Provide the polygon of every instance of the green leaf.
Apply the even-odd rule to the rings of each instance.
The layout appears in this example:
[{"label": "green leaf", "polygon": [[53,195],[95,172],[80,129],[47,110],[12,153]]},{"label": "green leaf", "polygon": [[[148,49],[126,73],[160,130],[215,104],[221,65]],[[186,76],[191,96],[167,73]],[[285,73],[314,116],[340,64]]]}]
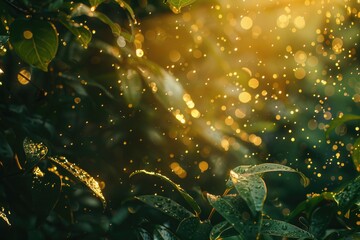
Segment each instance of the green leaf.
[{"label": "green leaf", "polygon": [[11,212],[5,210],[5,208],[1,206],[0,209],[0,219],[1,219],[9,226],[11,226],[11,224],[8,218],[8,214]]},{"label": "green leaf", "polygon": [[222,234],[226,231],[232,228],[232,226],[226,221],[224,221],[218,224],[213,227],[210,233],[210,240],[214,240],[221,239]]},{"label": "green leaf", "polygon": [[87,48],[88,45],[92,38],[92,34],[89,28],[85,25],[77,23],[70,19],[64,14],[59,14],[59,21],[75,36],[77,41],[85,48]]},{"label": "green leaf", "polygon": [[106,201],[98,182],[84,170],[77,166],[73,163],[69,162],[65,157],[61,156],[59,157],[48,157],[48,159],[55,163],[57,165],[71,174],[79,181],[86,185],[94,194],[96,196],[102,201],[104,209],[106,206]]},{"label": "green leaf", "polygon": [[9,38],[9,36],[5,35],[0,35],[0,47],[4,45],[8,42]]},{"label": "green leaf", "polygon": [[156,225],[154,231],[154,240],[179,240],[174,233],[173,234],[170,230],[165,227],[160,225]]},{"label": "green leaf", "polygon": [[162,175],[158,173],[153,172],[149,172],[145,170],[139,170],[130,174],[130,178],[135,175],[140,174],[144,174],[152,176],[155,176],[163,180],[173,186],[181,195],[189,205],[190,205],[197,215],[201,214],[201,210],[199,206],[193,198],[179,185],[175,183],[167,177]]},{"label": "green leaf", "polygon": [[104,14],[100,12],[94,11],[93,11],[87,6],[83,4],[77,4],[74,8],[71,14],[71,17],[82,16],[80,15],[85,15],[89,17],[94,17],[98,19],[109,26],[110,27],[113,34],[117,37],[119,37],[121,34],[121,28],[119,24],[115,23]]},{"label": "green leaf", "polygon": [[235,195],[227,195],[222,197],[209,194],[207,194],[208,202],[209,200],[210,205],[214,207],[216,211],[226,219],[235,229],[239,233],[243,239],[256,239],[259,229],[259,225],[257,221],[251,218],[251,214],[247,211],[246,204],[239,196]]},{"label": "green leaf", "polygon": [[328,228],[328,226],[330,223],[332,219],[335,214],[335,210],[334,206],[335,204],[331,205],[327,205],[319,207],[313,211],[310,221],[309,232],[311,233],[317,238],[321,239],[325,233],[325,232]]},{"label": "green leaf", "polygon": [[267,192],[266,186],[264,180],[260,177],[256,175],[251,175],[247,176],[244,174],[238,174],[233,171],[230,172],[230,177],[236,189],[239,194],[245,201],[249,207],[253,214],[253,216],[257,216],[257,212],[261,212],[266,198]]},{"label": "green leaf", "polygon": [[140,76],[135,70],[129,69],[128,70],[127,75],[121,80],[120,87],[128,104],[132,104],[134,107],[138,106],[142,96],[142,91],[143,87],[142,84],[142,80]]},{"label": "green leaf", "polygon": [[26,158],[25,163],[24,161],[24,166],[21,166],[26,170],[28,170],[33,168],[37,165],[40,160],[44,159],[48,152],[48,148],[42,143],[37,143],[33,142],[30,138],[25,138],[23,142],[23,146]]},{"label": "green leaf", "polygon": [[133,10],[130,5],[126,2],[122,0],[115,0],[120,6],[121,7],[127,10],[129,14],[132,19],[132,20],[136,22],[135,15]]},{"label": "green leaf", "polygon": [[352,159],[354,164],[357,171],[360,172],[360,138],[357,138],[357,139],[353,145],[352,155]]},{"label": "green leaf", "polygon": [[185,219],[179,224],[176,234],[183,240],[205,240],[209,239],[209,235],[212,227],[209,221],[208,220],[203,222],[197,217],[193,217]]},{"label": "green leaf", "polygon": [[326,130],[325,133],[327,138],[328,138],[330,134],[334,129],[348,121],[356,120],[360,120],[360,116],[359,115],[355,115],[347,114],[348,115],[344,115],[340,118],[337,118],[331,121],[329,126]]},{"label": "green leaf", "polygon": [[17,54],[26,62],[31,65],[44,71],[48,71],[48,65],[56,55],[58,47],[58,35],[56,29],[53,24],[47,21],[31,19],[16,19],[10,26],[10,42],[14,49]]},{"label": "green leaf", "polygon": [[150,206],[155,208],[169,216],[180,221],[181,221],[186,218],[193,217],[195,216],[189,211],[185,208],[174,201],[168,198],[156,195],[142,195],[144,196],[140,196],[134,197],[137,199],[141,201]]},{"label": "green leaf", "polygon": [[279,172],[277,171],[286,172],[291,172],[298,173],[301,177],[303,181],[303,186],[308,186],[309,182],[309,179],[302,173],[290,167],[284,165],[271,163],[263,163],[265,164],[243,166],[237,167],[232,170],[234,172],[241,175],[246,176],[250,175],[261,174],[271,172]]},{"label": "green leaf", "polygon": [[197,0],[169,0],[165,1],[167,2],[170,8],[173,12],[177,14],[181,12],[181,8],[182,8],[195,2]]},{"label": "green leaf", "polygon": [[356,204],[359,205],[360,203],[360,176],[359,176],[345,186],[342,190],[335,194],[334,199],[338,205],[340,209],[344,214],[352,205]]},{"label": "green leaf", "polygon": [[296,226],[289,223],[277,220],[264,219],[263,222],[261,229],[261,233],[263,234],[267,234],[275,236],[287,237],[292,238],[300,238],[311,239],[315,239],[315,237],[310,233]]},{"label": "green leaf", "polygon": [[106,0],[89,0],[90,5],[93,7],[95,7],[95,8],[103,2]]}]

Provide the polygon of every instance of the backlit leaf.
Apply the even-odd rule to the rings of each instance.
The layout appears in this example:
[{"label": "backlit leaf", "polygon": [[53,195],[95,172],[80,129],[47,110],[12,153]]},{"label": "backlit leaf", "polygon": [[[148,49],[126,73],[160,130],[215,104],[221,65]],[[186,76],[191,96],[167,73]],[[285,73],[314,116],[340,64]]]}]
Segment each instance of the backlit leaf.
[{"label": "backlit leaf", "polygon": [[356,169],[359,173],[360,171],[360,138],[358,138],[353,145],[352,156],[353,161]]},{"label": "backlit leaf", "polygon": [[26,158],[25,162],[23,167],[26,169],[31,169],[38,164],[39,161],[45,158],[45,157],[48,152],[48,148],[42,143],[36,143],[31,140],[32,139],[26,138],[25,138],[23,142],[23,146]]},{"label": "backlit leaf", "polygon": [[73,163],[69,162],[65,157],[61,156],[59,157],[49,157],[48,159],[50,160],[70,173],[78,180],[87,186],[102,202],[104,207],[106,206],[106,201],[98,182],[84,170],[77,166]]},{"label": "backlit leaf", "polygon": [[200,214],[201,210],[199,206],[193,198],[179,185],[175,183],[167,177],[162,175],[158,173],[153,172],[149,172],[145,170],[139,170],[132,173],[131,173],[129,177],[131,177],[138,174],[144,174],[148,175],[155,176],[163,180],[173,186],[181,195],[185,200],[192,208],[195,212],[196,214]]},{"label": "backlit leaf", "polygon": [[193,217],[185,219],[179,224],[176,234],[183,240],[191,240],[208,239],[212,227],[209,221],[202,221],[197,217]]},{"label": "backlit leaf", "polygon": [[292,238],[300,238],[311,239],[315,239],[315,237],[310,233],[296,226],[289,223],[277,220],[265,219],[264,218],[263,223],[261,229],[261,233],[263,234],[267,234],[275,236],[287,237]]},{"label": "backlit leaf", "polygon": [[167,2],[170,8],[173,12],[177,14],[181,12],[181,8],[182,8],[195,2],[197,0],[169,0],[165,1]]},{"label": "backlit leaf", "polygon": [[140,196],[134,197],[137,199],[141,201],[150,206],[155,208],[169,216],[181,221],[186,218],[193,217],[194,215],[189,211],[185,208],[174,201],[168,198],[156,195],[142,195],[144,196]]},{"label": "backlit leaf", "polygon": [[98,5],[105,1],[106,0],[89,0],[89,2],[91,6],[96,8]]},{"label": "backlit leaf", "polygon": [[1,219],[9,226],[11,226],[11,224],[8,218],[8,213],[9,215],[8,211],[6,211],[4,207],[0,207],[0,219]]},{"label": "backlit leaf", "polygon": [[120,85],[121,89],[128,104],[130,104],[135,107],[138,105],[142,96],[142,91],[143,87],[142,84],[142,80],[140,76],[135,70],[129,69],[126,75],[126,76],[122,78]]},{"label": "backlit leaf", "polygon": [[31,19],[16,19],[10,26],[10,42],[17,54],[27,63],[44,71],[48,71],[48,65],[56,55],[58,47],[58,35],[55,27],[50,22],[41,20]]},{"label": "backlit leaf", "polygon": [[344,114],[341,118],[337,118],[332,121],[331,122],[326,130],[326,136],[329,137],[329,135],[334,129],[348,121],[356,120],[360,120],[360,116],[359,115],[355,115],[347,114],[345,116]]},{"label": "backlit leaf", "polygon": [[75,36],[77,41],[85,48],[87,47],[92,38],[92,34],[89,28],[85,25],[77,23],[70,19],[65,15],[60,14],[59,19],[62,24]]},{"label": "backlit leaf", "polygon": [[131,18],[136,22],[135,15],[133,9],[131,7],[126,1],[122,0],[115,0],[120,6],[121,7],[127,10]]}]

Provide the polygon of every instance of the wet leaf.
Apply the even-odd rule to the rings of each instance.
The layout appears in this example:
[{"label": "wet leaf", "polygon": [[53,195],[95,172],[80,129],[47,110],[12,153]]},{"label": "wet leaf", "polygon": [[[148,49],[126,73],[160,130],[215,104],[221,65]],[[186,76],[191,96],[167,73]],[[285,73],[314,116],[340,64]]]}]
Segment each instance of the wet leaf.
[{"label": "wet leaf", "polygon": [[40,160],[44,159],[48,152],[48,148],[42,143],[36,143],[31,140],[32,139],[26,138],[25,138],[23,142],[23,146],[26,158],[23,168],[27,170],[31,169],[35,166],[37,165]]},{"label": "wet leaf", "polygon": [[173,12],[177,14],[181,12],[181,8],[182,8],[191,4],[195,2],[197,0],[168,0],[165,2],[167,2],[170,8]]},{"label": "wet leaf", "polygon": [[232,226],[226,221],[224,221],[218,224],[213,227],[210,233],[210,240],[215,240],[220,239],[223,233],[228,230],[232,228]]},{"label": "wet leaf", "polygon": [[55,27],[50,22],[46,21],[39,20],[33,19],[16,19],[10,26],[10,42],[14,49],[17,54],[26,62],[31,65],[44,71],[48,71],[48,66],[57,53],[58,45],[58,34]]},{"label": "wet leaf", "polygon": [[4,207],[0,207],[0,219],[1,219],[9,226],[11,226],[11,224],[8,218],[9,211],[6,211]]},{"label": "wet leaf", "polygon": [[136,22],[135,15],[133,10],[130,5],[126,2],[122,0],[115,0],[120,6],[121,7],[127,10],[129,14],[132,19],[132,20]]},{"label": "wet leaf", "polygon": [[317,238],[321,239],[325,233],[335,213],[335,211],[334,206],[330,205],[326,205],[328,206],[323,206],[319,207],[313,211],[310,221],[309,232],[311,233]]},{"label": "wet leaf", "polygon": [[258,224],[251,216],[249,212],[247,212],[246,204],[239,196],[235,195],[227,195],[222,197],[209,194],[207,194],[208,202],[209,200],[210,205],[214,207],[216,211],[226,219],[244,239],[256,239],[258,232],[259,228]]},{"label": "wet leaf", "polygon": [[84,48],[88,48],[87,47],[90,42],[92,38],[92,34],[89,28],[85,25],[75,22],[69,18],[68,17],[67,15],[63,14],[59,14],[59,19],[62,24],[76,37],[76,41],[78,41]]},{"label": "wet leaf", "polygon": [[357,139],[353,145],[352,155],[352,159],[354,164],[357,171],[360,172],[360,138],[357,138]]},{"label": "wet leaf", "polygon": [[94,11],[93,11],[87,6],[83,4],[79,4],[75,6],[71,14],[72,17],[81,16],[81,15],[85,15],[89,17],[94,17],[98,19],[110,27],[112,32],[115,35],[113,36],[119,37],[121,34],[121,28],[119,24],[115,23],[106,15],[100,12]]},{"label": "wet leaf", "polygon": [[329,126],[326,130],[325,135],[326,133],[326,137],[329,137],[330,134],[334,129],[348,121],[356,120],[360,120],[360,116],[359,115],[355,115],[347,114],[348,115],[344,115],[340,118],[337,118],[330,122]]},{"label": "wet leaf", "polygon": [[48,159],[50,160],[65,170],[70,173],[78,180],[87,186],[102,202],[103,204],[104,209],[106,205],[106,201],[98,182],[84,170],[77,166],[73,163],[69,162],[65,157],[61,156],[59,157],[49,157]]},{"label": "wet leaf", "polygon": [[167,177],[162,175],[158,173],[153,172],[149,172],[145,170],[139,170],[132,173],[131,173],[129,177],[131,177],[138,174],[144,174],[152,176],[155,176],[163,180],[168,183],[176,189],[181,195],[189,205],[190,205],[197,215],[201,213],[201,210],[199,206],[193,198],[179,185],[175,183]]},{"label": "wet leaf", "polygon": [[355,204],[359,205],[360,203],[360,176],[359,176],[345,186],[342,190],[335,194],[334,199],[338,205],[341,211],[344,213],[353,205]]},{"label": "wet leaf", "polygon": [[179,238],[177,238],[175,234],[170,231],[170,230],[165,227],[160,225],[156,225],[154,231],[154,240],[179,240]]},{"label": "wet leaf", "polygon": [[264,180],[260,177],[256,175],[245,176],[245,175],[234,173],[236,172],[230,171],[230,177],[236,189],[239,194],[239,196],[243,198],[249,207],[252,212],[253,216],[256,216],[257,212],[261,212],[266,198],[267,192],[266,186]]},{"label": "wet leaf", "polygon": [[126,77],[122,78],[120,86],[126,100],[128,104],[132,104],[135,108],[139,103],[142,96],[142,91],[143,87],[142,84],[142,80],[140,76],[135,70],[129,69],[127,73]]},{"label": "wet leaf", "polygon": [[272,163],[266,163],[262,164],[249,166],[243,166],[237,167],[232,170],[233,171],[238,174],[244,175],[245,176],[257,174],[261,174],[271,172],[279,172],[277,171],[284,172],[291,172],[298,173],[301,177],[303,181],[303,186],[308,186],[309,183],[309,179],[302,173],[290,167],[284,165]]},{"label": "wet leaf", "polygon": [[140,196],[134,197],[137,199],[143,202],[148,205],[157,209],[165,214],[178,220],[181,221],[186,218],[193,217],[194,215],[189,211],[185,208],[174,201],[168,198],[156,195],[142,195],[144,196]]},{"label": "wet leaf", "polygon": [[194,240],[209,239],[209,235],[212,227],[209,221],[205,221],[203,222],[197,217],[193,217],[185,219],[179,224],[176,234],[183,240]]},{"label": "wet leaf", "polygon": [[264,219],[263,222],[261,229],[261,233],[263,234],[267,234],[275,236],[287,237],[291,238],[314,239],[316,238],[310,233],[296,226],[289,223],[277,220]]},{"label": "wet leaf", "polygon": [[89,0],[90,5],[93,7],[95,7],[95,8],[103,2],[106,0]]},{"label": "wet leaf", "polygon": [[152,238],[149,232],[142,228],[139,228],[138,231],[140,235],[143,240],[152,240]]}]

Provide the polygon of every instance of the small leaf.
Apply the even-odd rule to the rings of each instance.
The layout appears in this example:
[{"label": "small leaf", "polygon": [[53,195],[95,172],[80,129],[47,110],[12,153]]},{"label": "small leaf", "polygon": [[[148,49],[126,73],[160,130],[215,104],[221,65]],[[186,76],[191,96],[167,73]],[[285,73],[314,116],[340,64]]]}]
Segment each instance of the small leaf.
[{"label": "small leaf", "polygon": [[48,159],[50,160],[70,173],[78,180],[84,184],[102,201],[104,207],[104,209],[106,205],[106,201],[98,182],[84,170],[77,166],[73,163],[69,162],[65,157],[61,156],[59,157],[49,157]]},{"label": "small leaf", "polygon": [[9,211],[6,211],[4,207],[0,207],[0,219],[1,219],[9,226],[11,226],[11,224],[8,218]]},{"label": "small leaf", "polygon": [[77,41],[85,48],[87,48],[88,45],[92,38],[92,34],[89,28],[85,25],[77,23],[70,19],[69,20],[65,14],[59,14],[59,19],[62,24],[75,36]]},{"label": "small leaf", "polygon": [[25,138],[23,142],[23,146],[26,158],[25,162],[23,167],[28,170],[28,169],[32,169],[33,167],[37,165],[40,160],[44,159],[48,152],[48,148],[42,143],[36,143],[31,140],[32,139],[26,138]]},{"label": "small leaf", "polygon": [[136,22],[135,15],[133,10],[129,4],[123,0],[115,0],[120,6],[121,7],[127,10],[130,15],[130,16],[132,19],[132,20]]},{"label": "small leaf", "polygon": [[169,216],[180,221],[181,221],[186,218],[193,217],[195,216],[189,211],[185,208],[174,201],[168,198],[156,195],[142,195],[144,196],[140,196],[134,197],[137,199],[141,201],[150,206],[155,208]]},{"label": "small leaf", "polygon": [[352,155],[352,159],[354,163],[355,167],[358,172],[360,172],[360,138],[357,138],[357,139],[353,145]]},{"label": "small leaf", "polygon": [[210,240],[214,240],[221,239],[222,234],[226,231],[232,228],[232,226],[226,221],[224,221],[218,224],[213,227],[210,233]]},{"label": "small leaf", "polygon": [[170,230],[165,227],[160,225],[156,225],[154,231],[154,240],[179,240],[174,233],[173,234]]},{"label": "small leaf", "polygon": [[167,4],[168,3],[171,10],[176,14],[180,13],[181,12],[181,8],[185,7],[186,6],[191,4],[197,0],[167,0]]},{"label": "small leaf", "polygon": [[176,234],[183,240],[194,240],[209,239],[209,235],[212,227],[209,221],[205,221],[203,222],[197,217],[193,217],[185,219],[179,224]]},{"label": "small leaf", "polygon": [[255,217],[258,214],[255,212],[261,212],[266,198],[267,192],[266,186],[264,180],[260,177],[256,175],[245,176],[245,174],[238,174],[232,171],[231,170],[230,175],[235,188],[239,194],[245,201],[249,207]]},{"label": "small leaf", "polygon": [[142,90],[143,88],[142,84],[142,80],[140,76],[135,70],[129,69],[128,70],[126,77],[122,78],[120,86],[126,100],[128,104],[132,104],[135,108],[139,103],[142,96]]},{"label": "small leaf", "polygon": [[246,204],[239,196],[235,195],[227,195],[222,197],[209,194],[207,194],[208,202],[209,200],[210,205],[214,207],[218,213],[224,217],[235,229],[239,233],[243,239],[256,239],[257,234],[259,229],[258,222],[254,220],[251,216],[249,212],[247,212]]},{"label": "small leaf", "polygon": [[98,19],[109,26],[110,27],[113,34],[117,37],[119,37],[121,34],[121,28],[119,24],[115,23],[104,14],[96,11],[92,11],[89,7],[83,4],[77,4],[74,8],[71,14],[72,17],[81,16],[81,15],[85,15],[89,17],[94,17]]},{"label": "small leaf", "polygon": [[58,35],[55,27],[50,22],[41,20],[29,19],[16,19],[10,26],[10,42],[17,54],[27,63],[44,71],[48,71],[48,65],[52,60],[55,56],[58,48]]},{"label": "small leaf", "polygon": [[103,2],[106,0],[89,0],[90,5],[93,7],[95,7],[95,8]]},{"label": "small leaf", "polygon": [[352,205],[360,203],[360,176],[359,176],[345,186],[341,191],[335,194],[334,199],[338,205],[340,209],[344,214]]},{"label": "small leaf", "polygon": [[139,170],[130,174],[130,178],[135,175],[140,174],[144,174],[152,176],[155,176],[163,180],[173,186],[181,195],[189,205],[190,205],[197,215],[201,213],[201,210],[199,206],[193,198],[179,185],[175,183],[167,177],[162,175],[158,173],[153,172],[149,172],[145,170]]},{"label": "small leaf", "polygon": [[0,47],[6,44],[9,39],[9,36],[4,35],[0,35]]},{"label": "small leaf", "polygon": [[355,120],[360,120],[360,116],[359,115],[355,115],[347,114],[348,115],[343,115],[340,119],[340,117],[335,119],[331,121],[329,126],[326,130],[325,135],[326,133],[326,137],[329,137],[330,134],[334,129],[348,121]]},{"label": "small leaf", "polygon": [[275,236],[287,237],[292,238],[302,238],[315,239],[315,237],[310,233],[294,225],[290,224],[289,223],[277,220],[264,219],[263,222],[261,229],[261,233],[263,234],[267,234]]}]

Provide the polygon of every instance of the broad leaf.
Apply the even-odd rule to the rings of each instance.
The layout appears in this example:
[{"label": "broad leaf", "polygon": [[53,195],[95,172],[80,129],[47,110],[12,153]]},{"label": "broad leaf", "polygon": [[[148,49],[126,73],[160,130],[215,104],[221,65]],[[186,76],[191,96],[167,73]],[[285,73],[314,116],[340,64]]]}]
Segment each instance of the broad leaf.
[{"label": "broad leaf", "polygon": [[345,186],[341,191],[335,194],[334,198],[340,209],[344,214],[352,205],[360,203],[360,176],[359,176]]},{"label": "broad leaf", "polygon": [[75,6],[71,14],[72,17],[81,16],[81,15],[85,15],[89,17],[94,17],[98,19],[109,26],[110,27],[113,34],[117,37],[119,37],[121,34],[121,28],[119,24],[115,23],[109,18],[104,14],[100,12],[94,11],[93,11],[87,6],[83,4],[79,4]]},{"label": "broad leaf", "polygon": [[173,234],[170,230],[165,227],[160,225],[156,225],[154,231],[154,240],[179,240],[174,233]]},{"label": "broad leaf", "polygon": [[253,216],[257,216],[257,212],[261,212],[266,198],[267,191],[266,186],[264,180],[260,177],[256,175],[245,176],[245,174],[238,174],[232,171],[230,173],[230,177],[236,189],[239,194],[239,196],[243,198],[249,207],[252,212]]},{"label": "broad leaf", "polygon": [[126,76],[122,78],[120,85],[123,94],[128,104],[132,104],[135,108],[139,103],[142,96],[142,90],[143,88],[142,84],[142,80],[140,76],[135,70],[130,69],[129,68]]},{"label": "broad leaf", "polygon": [[330,125],[329,126],[326,130],[325,135],[326,133],[326,137],[329,137],[329,135],[334,129],[348,121],[356,120],[360,120],[360,116],[359,115],[355,115],[347,114],[348,115],[344,115],[340,118],[337,118],[331,121]]},{"label": "broad leaf", "polygon": [[196,240],[209,239],[209,235],[212,227],[209,221],[208,220],[203,222],[197,217],[193,217],[185,219],[179,224],[176,234],[183,240]]},{"label": "broad leaf", "polygon": [[139,170],[132,173],[131,173],[129,177],[131,177],[138,174],[144,174],[148,175],[155,176],[163,180],[173,186],[181,195],[189,205],[190,205],[197,215],[201,213],[201,210],[199,206],[193,198],[179,185],[175,183],[167,177],[162,175],[158,173],[153,172],[149,172],[145,170]]},{"label": "broad leaf", "polygon": [[95,7],[95,8],[103,2],[106,0],[89,0],[90,5],[93,7]]},{"label": "broad leaf", "polygon": [[318,208],[314,210],[311,216],[309,230],[310,234],[311,233],[317,238],[321,239],[328,228],[328,226],[330,223],[335,213],[334,204],[333,205],[326,205]]},{"label": "broad leaf", "polygon": [[247,212],[246,204],[239,196],[235,195],[227,195],[222,197],[209,194],[207,194],[208,202],[209,200],[210,205],[214,207],[216,211],[226,219],[235,229],[239,233],[243,239],[256,239],[259,229],[258,222],[251,217],[251,213]]},{"label": "broad leaf", "polygon": [[215,240],[220,239],[223,233],[228,230],[232,228],[232,226],[226,221],[224,221],[218,224],[213,227],[210,233],[210,240]]},{"label": "broad leaf", "polygon": [[165,214],[178,220],[181,221],[186,218],[193,217],[195,216],[189,211],[185,208],[174,201],[168,198],[156,195],[142,195],[144,196],[140,196],[134,197],[137,199],[143,202],[148,205],[157,209]]},{"label": "broad leaf", "polygon": [[44,71],[48,71],[48,65],[56,55],[58,47],[58,35],[54,25],[47,21],[31,19],[16,19],[10,26],[10,42],[17,54],[26,62],[31,65]]},{"label": "broad leaf", "polygon": [[357,139],[353,145],[352,156],[353,161],[356,169],[359,173],[360,171],[360,138],[357,138]]},{"label": "broad leaf", "polygon": [[31,140],[32,139],[26,138],[25,138],[23,142],[23,146],[26,158],[23,168],[27,170],[31,169],[38,164],[39,161],[45,158],[45,157],[48,152],[48,148],[42,143],[36,143]]},{"label": "broad leaf", "polygon": [[276,236],[286,237],[290,238],[315,239],[315,237],[310,233],[296,226],[289,223],[277,220],[264,219],[263,222],[261,229],[261,233]]},{"label": "broad leaf", "polygon": [[177,14],[181,12],[181,8],[182,8],[195,2],[197,0],[168,0],[164,2],[167,2],[170,8],[173,12]]},{"label": "broad leaf", "polygon": [[104,207],[106,206],[106,201],[98,182],[84,170],[77,166],[73,163],[69,162],[65,157],[61,156],[59,157],[49,157],[48,159],[50,160],[65,170],[70,173],[78,180],[87,186],[102,202]]},{"label": "broad leaf", "polygon": [[76,36],[76,40],[85,48],[87,48],[88,45],[92,38],[92,34],[90,30],[86,25],[80,24],[75,22],[69,18],[64,14],[60,14],[59,19],[62,24],[75,36]]}]

